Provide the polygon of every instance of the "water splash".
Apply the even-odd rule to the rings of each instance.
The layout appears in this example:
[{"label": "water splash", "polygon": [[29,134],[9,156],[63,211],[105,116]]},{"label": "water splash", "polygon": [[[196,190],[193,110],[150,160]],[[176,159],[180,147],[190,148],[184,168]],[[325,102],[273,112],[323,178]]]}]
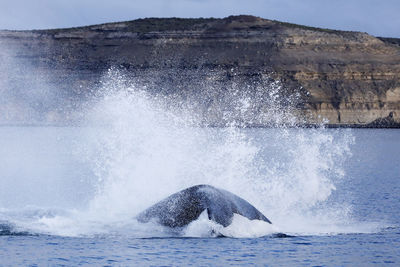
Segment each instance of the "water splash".
[{"label": "water splash", "polygon": [[[112,69],[101,92],[100,100],[92,111],[92,121],[103,123],[100,135],[98,129],[90,139],[96,143],[90,162],[97,162],[95,167],[100,184],[98,193],[90,204],[90,209],[101,213],[108,218],[132,218],[140,211],[172,193],[196,184],[209,184],[228,190],[245,198],[262,210],[271,220],[282,221],[289,216],[308,214],[322,212],[316,208],[327,200],[335,188],[335,183],[343,177],[342,162],[350,155],[349,146],[353,140],[350,132],[335,135],[322,128],[314,129],[288,128],[287,125],[295,125],[296,117],[290,114],[291,108],[284,108],[278,96],[280,88],[279,83],[273,83],[266,89],[269,99],[262,98],[269,106],[267,113],[259,113],[260,117],[266,117],[276,125],[281,126],[270,129],[247,129],[239,127],[243,125],[239,113],[244,115],[255,100],[244,93],[234,101],[230,101],[230,108],[221,107],[226,110],[224,117],[228,124],[223,128],[199,127],[204,125],[204,120],[200,120],[176,104],[176,98],[150,95],[146,90],[126,81],[126,76]],[[341,219],[349,214],[350,207],[342,208],[335,216]]]},{"label": "water splash", "polygon": [[[270,82],[263,87],[259,84],[246,90],[234,84],[219,98],[218,109],[211,106],[216,118],[224,122],[224,128],[206,127],[215,125],[213,120],[204,119],[204,111],[198,102],[188,109],[188,102],[174,94],[159,94],[149,93],[147,86],[112,68],[103,80],[102,87],[88,107],[86,123],[90,126],[79,129],[81,134],[76,143],[74,155],[85,161],[92,171],[94,178],[90,184],[93,194],[87,202],[66,212],[40,216],[29,223],[29,229],[52,234],[73,235],[128,233],[134,236],[168,236],[175,233],[155,225],[151,227],[137,224],[134,218],[139,212],[170,194],[196,184],[208,184],[228,190],[246,199],[265,214],[274,224],[274,230],[289,233],[315,233],[340,232],[344,229],[340,223],[351,219],[351,206],[345,203],[330,203],[329,199],[337,184],[344,176],[343,161],[350,156],[350,148],[353,138],[350,131],[333,132],[323,128],[309,129],[296,128],[298,121],[293,107],[296,102],[296,93],[282,100],[280,82]],[[256,236],[271,232],[270,228],[250,233],[240,232],[248,222],[236,218],[237,223],[228,229],[217,229],[226,235],[235,237]],[[210,227],[203,225],[200,219],[196,226],[191,225],[183,234],[199,236],[210,233]],[[245,128],[248,117],[253,115],[252,125],[267,121],[275,128]],[[216,88],[206,88],[202,99],[207,99],[207,94],[215,94]],[[259,104],[264,104],[264,109],[252,114]],[[208,119],[211,113],[206,113]]]}]

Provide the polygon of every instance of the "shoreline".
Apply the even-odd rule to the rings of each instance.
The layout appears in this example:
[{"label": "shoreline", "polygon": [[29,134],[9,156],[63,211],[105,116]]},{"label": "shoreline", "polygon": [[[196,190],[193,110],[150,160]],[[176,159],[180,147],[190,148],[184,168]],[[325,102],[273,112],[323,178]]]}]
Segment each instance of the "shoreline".
[{"label": "shoreline", "polygon": [[[400,129],[400,124],[394,125],[388,125],[378,126],[368,125],[346,124],[308,124],[286,125],[285,124],[279,125],[246,125],[242,126],[240,125],[236,125],[231,126],[225,125],[226,126],[220,125],[211,124],[209,125],[184,125],[190,128],[227,128],[231,127],[235,128],[248,129],[262,128],[269,129],[280,128],[295,129],[299,128],[308,129],[324,128],[329,129]],[[100,125],[78,124],[35,124],[31,123],[27,124],[13,124],[9,123],[7,124],[0,124],[0,128],[13,127],[23,127],[30,128],[41,127],[64,128],[80,128],[101,127],[105,125]]]}]

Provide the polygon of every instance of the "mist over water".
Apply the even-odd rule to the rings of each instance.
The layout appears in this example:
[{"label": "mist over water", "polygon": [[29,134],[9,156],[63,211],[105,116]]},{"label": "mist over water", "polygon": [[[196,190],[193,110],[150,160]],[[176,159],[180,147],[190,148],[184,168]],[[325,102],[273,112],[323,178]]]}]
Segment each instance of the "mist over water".
[{"label": "mist over water", "polygon": [[[0,218],[18,229],[39,233],[72,236],[103,234],[108,235],[120,234],[138,237],[171,236],[212,236],[212,229],[232,237],[256,237],[278,232],[293,234],[319,234],[376,231],[376,225],[362,225],[352,218],[352,207],[349,201],[336,201],[331,198],[337,184],[346,182],[344,163],[351,155],[351,147],[354,139],[351,131],[331,131],[323,128],[305,129],[296,126],[297,120],[290,107],[279,99],[279,91],[282,87],[277,81],[259,89],[264,91],[262,101],[267,101],[268,110],[259,115],[272,121],[273,128],[245,128],[237,116],[230,116],[229,111],[249,115],[255,101],[261,101],[256,97],[251,97],[245,93],[231,101],[229,107],[224,107],[227,128],[208,127],[201,115],[173,96],[149,94],[141,84],[129,79],[117,70],[113,69],[104,76],[102,86],[95,99],[86,106],[85,126],[74,128],[2,128],[2,135],[12,139],[2,141],[0,153],[4,158],[11,151],[15,154],[0,172],[6,184],[0,196]],[[173,193],[196,184],[209,184],[232,192],[249,201],[272,221],[273,225],[250,221],[236,216],[233,224],[225,229],[201,217],[179,233],[153,224],[138,224],[134,217],[144,209]],[[21,140],[25,143],[20,151],[15,149],[21,145]],[[19,133],[21,138],[13,139]],[[295,101],[295,96],[289,101]]]}]

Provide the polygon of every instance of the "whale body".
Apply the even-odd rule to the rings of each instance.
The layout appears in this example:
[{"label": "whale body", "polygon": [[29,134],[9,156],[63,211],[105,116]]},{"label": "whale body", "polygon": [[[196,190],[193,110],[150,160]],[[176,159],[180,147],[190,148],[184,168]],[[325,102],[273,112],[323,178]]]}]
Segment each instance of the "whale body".
[{"label": "whale body", "polygon": [[258,210],[247,201],[232,193],[222,189],[219,189],[209,185],[196,185],[178,192],[155,204],[144,211],[137,216],[138,222],[146,223],[153,220],[162,225],[174,228],[177,227],[183,227],[187,225],[198,218],[206,210],[209,219],[224,226],[229,226],[232,222],[234,214],[238,214],[252,220],[261,220],[271,224],[271,222]]}]

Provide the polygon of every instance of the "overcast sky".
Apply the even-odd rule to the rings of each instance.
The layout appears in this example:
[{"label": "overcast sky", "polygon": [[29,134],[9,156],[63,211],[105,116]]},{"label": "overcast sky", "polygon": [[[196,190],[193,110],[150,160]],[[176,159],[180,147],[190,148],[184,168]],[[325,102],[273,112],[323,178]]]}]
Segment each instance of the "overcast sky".
[{"label": "overcast sky", "polygon": [[266,18],[319,27],[367,32],[376,36],[400,37],[400,0],[147,0],[141,1],[135,0],[7,0],[0,0],[0,29],[41,29],[79,26],[117,21],[131,20],[139,18],[152,17],[223,17],[231,15],[248,14]]}]

